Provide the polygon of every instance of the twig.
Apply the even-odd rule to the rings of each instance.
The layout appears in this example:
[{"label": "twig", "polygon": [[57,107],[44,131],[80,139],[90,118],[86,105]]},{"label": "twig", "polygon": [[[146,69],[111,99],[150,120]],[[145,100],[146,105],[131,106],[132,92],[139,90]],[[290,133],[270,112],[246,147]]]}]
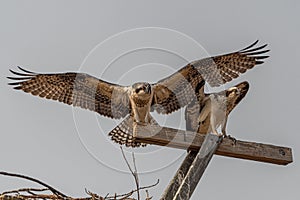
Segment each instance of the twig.
[{"label": "twig", "polygon": [[151,200],[152,198],[152,196],[151,198],[147,189],[146,192],[146,200]]},{"label": "twig", "polygon": [[137,189],[138,200],[140,200],[139,184],[139,180],[137,170],[135,157],[134,152],[132,152],[132,156],[134,168],[134,176]]},{"label": "twig", "polygon": [[17,174],[5,172],[0,172],[1,175],[9,176],[14,177],[16,177],[32,181],[33,182],[37,183],[47,188],[54,194],[57,196],[65,198],[70,198],[64,194],[60,192],[54,188],[45,183],[44,183],[41,181],[28,176]]},{"label": "twig", "polygon": [[123,157],[131,173],[134,175],[134,173],[125,155],[123,149],[121,145],[120,147],[122,154]]},{"label": "twig", "polygon": [[40,192],[50,190],[47,188],[40,188],[42,189],[36,188],[20,188],[22,189],[7,191],[2,193],[1,195],[14,194],[12,193],[20,194],[22,192],[27,192],[29,193],[34,191],[36,192]]},{"label": "twig", "polygon": [[[137,190],[138,189],[133,190],[127,193],[118,195],[111,196],[107,196],[103,199],[113,200],[117,198],[120,198],[121,196],[121,200],[122,199],[126,198],[130,196],[134,193],[138,191]],[[159,178],[156,183],[148,186],[140,187],[139,190],[143,190],[148,189],[154,187],[159,184]]]},{"label": "twig", "polygon": [[[98,199],[103,200],[106,199],[98,195],[97,194],[90,191],[85,188],[85,192],[90,196],[91,196],[92,199]],[[108,197],[108,194],[107,195]]]},{"label": "twig", "polygon": [[120,147],[122,154],[123,157],[129,169],[135,180],[136,188],[138,189],[136,189],[138,197],[138,200],[140,200],[139,187],[139,183],[136,167],[134,153],[132,153],[133,158],[133,162],[135,170],[136,171],[133,171],[127,159],[123,150],[122,146],[120,146]]},{"label": "twig", "polygon": [[156,183],[148,186],[141,187],[138,189],[142,190],[147,189],[154,187],[159,184],[159,178]]}]

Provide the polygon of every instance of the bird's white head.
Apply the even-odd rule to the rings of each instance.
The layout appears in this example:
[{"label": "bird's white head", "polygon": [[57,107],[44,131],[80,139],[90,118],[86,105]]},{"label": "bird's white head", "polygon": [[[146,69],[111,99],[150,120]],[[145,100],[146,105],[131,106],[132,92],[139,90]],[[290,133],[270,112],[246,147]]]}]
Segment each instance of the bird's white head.
[{"label": "bird's white head", "polygon": [[[142,107],[147,107],[147,111],[148,109],[149,111],[153,96],[153,94],[152,89],[150,84],[145,82],[140,82],[132,85],[130,91],[130,97],[133,106]],[[141,112],[143,111],[139,111]],[[138,113],[140,114],[142,113]]]},{"label": "bird's white head", "polygon": [[247,81],[243,81],[245,82],[242,82],[238,84],[233,87],[232,87],[227,90],[226,91],[226,96],[229,100],[230,99],[234,98],[236,103],[240,101],[247,93],[249,89],[249,83]]},{"label": "bird's white head", "polygon": [[150,84],[146,82],[139,82],[132,85],[132,92],[133,94],[142,95],[150,95],[152,93],[152,89]]}]

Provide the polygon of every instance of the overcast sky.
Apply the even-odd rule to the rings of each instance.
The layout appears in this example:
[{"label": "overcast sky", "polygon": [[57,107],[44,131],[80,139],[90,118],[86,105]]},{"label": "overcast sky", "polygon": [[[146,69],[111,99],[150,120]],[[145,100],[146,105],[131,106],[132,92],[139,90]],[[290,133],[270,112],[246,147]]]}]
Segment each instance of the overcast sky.
[{"label": "overcast sky", "polygon": [[[119,146],[110,141],[107,134],[119,121],[111,120],[81,109],[76,109],[60,103],[39,98],[14,90],[8,86],[6,76],[10,76],[9,69],[17,69],[18,64],[29,70],[40,72],[53,72],[82,71],[111,82],[126,85],[139,81],[156,82],[184,66],[187,62],[207,56],[231,52],[245,47],[260,38],[260,44],[269,43],[270,57],[266,62],[243,75],[238,79],[227,84],[225,88],[245,80],[249,81],[250,89],[246,97],[230,115],[227,132],[238,139],[291,147],[293,148],[294,162],[287,166],[281,166],[217,156],[214,157],[191,199],[236,199],[251,200],[256,199],[291,200],[300,198],[299,184],[300,178],[298,156],[300,152],[300,138],[297,127],[299,116],[299,67],[300,3],[294,0],[280,2],[255,0],[246,2],[238,1],[153,1],[145,3],[138,1],[106,1],[61,1],[55,0],[41,1],[35,0],[21,1],[0,1],[0,55],[1,121],[0,170],[28,175],[37,178],[74,197],[85,196],[84,188],[104,196],[108,193],[126,193],[134,188],[134,182],[120,153]],[[152,146],[142,149],[135,150],[141,185],[150,185],[160,179],[159,185],[149,191],[151,195],[158,199],[184,158],[186,151]],[[183,109],[169,116],[153,114],[160,124],[173,127],[184,129]],[[38,186],[29,182],[0,176],[0,192],[16,188]],[[133,149],[126,148],[127,156]]]}]

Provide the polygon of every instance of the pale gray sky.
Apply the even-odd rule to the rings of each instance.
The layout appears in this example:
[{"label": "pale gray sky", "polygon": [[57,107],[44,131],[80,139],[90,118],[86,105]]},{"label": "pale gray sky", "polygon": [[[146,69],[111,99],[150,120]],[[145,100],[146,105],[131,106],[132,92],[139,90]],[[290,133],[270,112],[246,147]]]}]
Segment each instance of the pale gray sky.
[{"label": "pale gray sky", "polygon": [[[271,50],[270,57],[265,64],[253,69],[227,86],[246,80],[250,82],[250,90],[246,97],[230,116],[227,132],[239,139],[292,147],[295,161],[287,167],[215,156],[191,199],[216,199],[225,198],[249,200],[256,199],[288,200],[298,199],[300,195],[299,186],[300,178],[298,157],[300,142],[297,126],[299,115],[299,63],[300,3],[295,0],[281,2],[252,0],[247,2],[237,1],[153,1],[145,3],[138,1],[106,1],[43,1],[33,0],[23,1],[11,0],[0,2],[0,20],[1,24],[0,39],[0,68],[1,72],[0,85],[2,95],[1,102],[1,121],[0,170],[28,175],[39,179],[72,196],[85,196],[84,188],[105,196],[109,192],[125,193],[134,188],[134,182],[128,170],[117,145],[110,142],[107,133],[117,122],[80,109],[73,109],[66,105],[34,97],[7,86],[9,71],[19,65],[33,71],[50,72],[78,71],[81,65],[81,70],[109,81],[127,84],[143,80],[154,82],[167,76],[184,65],[186,60],[205,57],[206,53],[213,55],[241,49],[260,38],[260,44],[268,43]],[[151,195],[158,199],[182,161],[185,151],[158,147],[149,147],[137,151],[137,166],[140,172],[141,185],[150,185],[160,179],[160,184],[150,191]],[[187,37],[175,38],[176,34],[172,36],[146,33],[145,37],[121,38],[120,42],[109,37],[124,31],[144,27],[159,27],[178,31],[192,38],[204,47],[206,51],[200,52]],[[28,182],[0,176],[0,193],[6,190],[36,185]],[[169,116],[153,115],[163,124],[183,128],[182,111]],[[156,49],[148,49],[138,50],[124,54],[129,49],[137,48],[141,41],[151,43],[160,39],[162,43],[154,45]],[[179,54],[157,49],[160,46]]]}]

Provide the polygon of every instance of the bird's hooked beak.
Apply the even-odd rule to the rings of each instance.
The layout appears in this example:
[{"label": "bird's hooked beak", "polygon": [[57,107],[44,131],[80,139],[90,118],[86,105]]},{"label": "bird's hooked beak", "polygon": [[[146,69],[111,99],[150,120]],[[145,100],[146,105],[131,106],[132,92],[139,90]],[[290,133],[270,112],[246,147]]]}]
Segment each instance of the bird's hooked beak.
[{"label": "bird's hooked beak", "polygon": [[236,92],[235,90],[236,95],[240,95],[241,93],[241,88],[236,88]]},{"label": "bird's hooked beak", "polygon": [[147,84],[145,87],[144,91],[149,94],[151,94],[151,88],[150,84]]}]

